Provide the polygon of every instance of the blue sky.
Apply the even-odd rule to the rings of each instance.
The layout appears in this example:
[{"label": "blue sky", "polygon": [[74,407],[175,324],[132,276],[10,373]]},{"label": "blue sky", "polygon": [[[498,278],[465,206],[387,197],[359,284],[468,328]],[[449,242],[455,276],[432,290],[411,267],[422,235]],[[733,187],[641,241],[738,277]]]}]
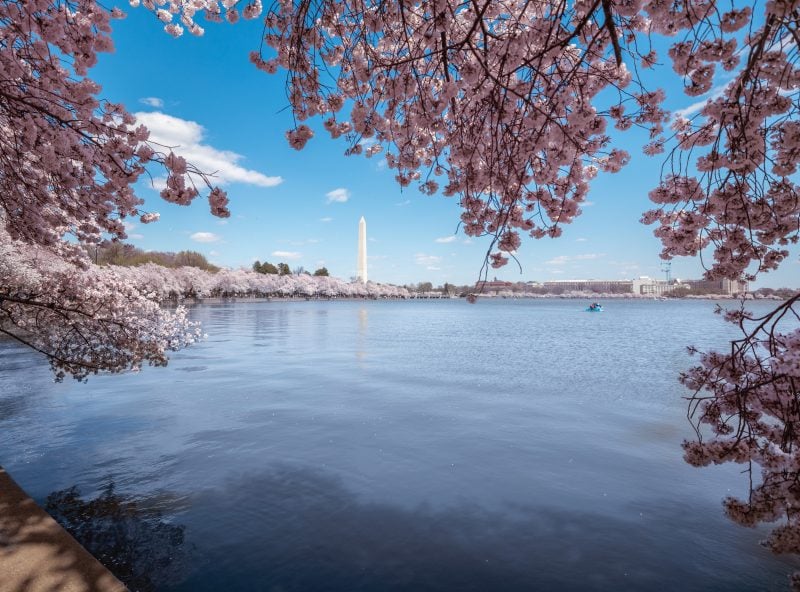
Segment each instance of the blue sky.
[{"label": "blue sky", "polygon": [[[220,172],[230,199],[231,218],[223,221],[211,216],[202,197],[186,208],[165,203],[147,182],[138,187],[148,209],[160,212],[162,220],[151,225],[130,225],[130,242],[144,249],[175,251],[189,249],[200,251],[217,264],[230,267],[249,266],[256,259],[315,269],[324,264],[337,278],[355,276],[358,221],[362,215],[367,219],[369,276],[376,281],[400,284],[421,282],[468,284],[477,279],[489,241],[456,233],[460,212],[456,198],[423,195],[413,186],[401,190],[380,157],[344,156],[345,143],[330,139],[317,122],[310,123],[317,133],[302,152],[289,148],[283,133],[293,125],[281,73],[271,76],[258,71],[248,61],[248,52],[258,47],[262,27],[259,21],[207,25],[204,38],[171,38],[151,12],[122,6],[129,16],[113,23],[116,52],[102,55],[91,75],[103,86],[102,98],[121,103],[147,123],[157,138],[182,146],[176,152]],[[522,270],[513,261],[505,268],[490,271],[490,277],[513,281],[604,278],[663,277],[659,241],[638,221],[643,211],[651,207],[646,193],[656,185],[662,160],[641,155],[642,136],[626,132],[620,145],[632,153],[632,163],[616,175],[601,175],[593,182],[588,204],[575,222],[566,226],[560,239],[524,240],[518,256]],[[800,286],[800,267],[796,254],[778,271],[763,277],[755,286]],[[680,258],[672,262],[672,277],[697,278],[703,272],[698,258]],[[674,91],[673,110],[691,105],[695,101]]]}]

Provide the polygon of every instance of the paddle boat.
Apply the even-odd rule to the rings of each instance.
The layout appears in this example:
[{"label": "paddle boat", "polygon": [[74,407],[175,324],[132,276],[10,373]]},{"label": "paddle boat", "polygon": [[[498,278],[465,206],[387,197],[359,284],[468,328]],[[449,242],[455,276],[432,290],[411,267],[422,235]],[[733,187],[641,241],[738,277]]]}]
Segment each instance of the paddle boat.
[{"label": "paddle boat", "polygon": [[599,303],[595,302],[585,309],[588,312],[601,312],[603,311],[603,307]]}]

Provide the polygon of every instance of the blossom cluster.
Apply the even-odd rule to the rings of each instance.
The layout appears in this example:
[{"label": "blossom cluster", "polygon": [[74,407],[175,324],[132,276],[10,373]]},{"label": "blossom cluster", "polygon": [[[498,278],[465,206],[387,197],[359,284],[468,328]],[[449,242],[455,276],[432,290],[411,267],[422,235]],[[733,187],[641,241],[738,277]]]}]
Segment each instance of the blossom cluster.
[{"label": "blossom cluster", "polygon": [[108,270],[129,285],[134,286],[153,300],[160,302],[190,299],[243,297],[362,298],[408,298],[408,289],[387,284],[354,282],[347,282],[330,276],[313,276],[305,273],[294,275],[283,275],[263,274],[244,269],[223,269],[213,273],[194,267],[167,268],[153,263],[137,266],[108,266]]},{"label": "blossom cluster", "polygon": [[201,337],[199,325],[188,320],[186,310],[180,307],[172,312],[163,309],[147,292],[113,269],[91,266],[84,268],[70,261],[55,257],[45,248],[27,246],[11,239],[0,228],[0,332],[46,355],[58,380],[68,375],[81,379],[98,372],[120,372],[137,368],[146,363],[159,366],[167,363],[166,351],[181,349]]},{"label": "blossom cluster", "polygon": [[112,51],[110,21],[125,16],[117,9],[108,10],[92,0],[65,2],[58,0],[0,0],[0,177],[0,330],[47,354],[59,376],[71,374],[79,378],[98,370],[119,371],[145,363],[164,364],[166,351],[193,342],[197,332],[181,311],[169,315],[109,270],[90,269],[86,252],[79,244],[97,244],[102,238],[125,239],[127,221],[155,222],[159,215],[143,209],[143,201],[134,193],[133,186],[149,168],[157,168],[168,178],[161,196],[172,203],[188,204],[200,193],[193,180],[201,180],[209,186],[212,213],[219,216],[229,216],[225,191],[212,188],[203,173],[169,150],[150,141],[148,132],[123,106],[98,99],[100,88],[86,73],[97,61],[97,53]]},{"label": "blossom cluster", "polygon": [[[798,22],[795,2],[775,1],[719,12],[712,3],[685,5],[699,11],[693,24],[684,22],[679,28],[689,30],[685,38],[669,49],[674,70],[686,80],[685,91],[692,97],[710,92],[717,67],[733,72],[732,80],[717,88],[692,118],[676,117],[671,127],[676,148],[670,155],[670,173],[649,196],[659,207],[643,214],[645,224],[657,223],[656,234],[663,243],[662,258],[697,254],[713,246],[712,257],[708,258],[708,278],[754,279],[756,274],[776,269],[788,255],[788,245],[798,242],[800,227],[800,189],[795,175],[800,154],[800,69],[794,32]],[[747,36],[739,31],[749,25]],[[755,7],[762,11],[756,19]]]},{"label": "blossom cluster", "polygon": [[[382,151],[400,186],[416,184],[423,193],[460,197],[464,232],[473,236],[488,234],[495,237],[492,265],[501,267],[518,247],[522,233],[538,238],[559,236],[561,228],[578,215],[596,171],[617,172],[629,162],[628,152],[611,146],[607,129],[609,121],[621,129],[636,125],[660,134],[668,116],[661,106],[664,92],[644,90],[622,58],[656,59],[651,50],[642,56],[633,40],[652,28],[644,0],[621,3],[566,3],[549,0],[521,3],[461,3],[450,0],[390,1],[377,4],[360,0],[279,0],[266,11],[263,49],[250,53],[250,61],[265,73],[287,72],[287,96],[297,124],[285,134],[290,146],[301,150],[314,135],[305,121],[318,116],[331,137],[347,140],[346,154],[373,156]],[[195,20],[200,13],[213,22],[246,3],[233,0],[145,0],[145,4],[170,23],[175,19],[199,33]],[[243,11],[252,14],[261,10],[261,4],[248,3]]]},{"label": "blossom cluster", "polygon": [[[724,511],[736,522],[748,526],[763,522],[780,522],[764,544],[777,553],[800,553],[800,458],[797,433],[800,424],[800,294],[763,316],[755,317],[743,308],[726,311],[725,319],[739,326],[742,336],[732,344],[729,352],[697,352],[701,362],[682,376],[681,381],[695,393],[691,398],[690,414],[697,432],[696,440],[684,442],[685,458],[691,465],[700,466],[730,462],[746,464],[751,475],[752,488],[747,500],[727,498]],[[759,470],[761,481],[754,479],[752,473]]]},{"label": "blossom cluster", "polygon": [[[91,0],[69,3],[40,0],[22,3],[0,0],[0,71],[5,72],[0,85],[0,130],[0,214],[3,225],[11,238],[51,249],[55,254],[77,260],[82,256],[65,237],[73,237],[77,242],[97,243],[101,237],[125,238],[125,219],[141,217],[143,222],[152,221],[152,213],[141,210],[142,200],[135,195],[132,186],[151,165],[163,166],[167,173],[167,186],[161,193],[166,201],[187,205],[199,194],[192,179],[202,179],[203,175],[182,158],[149,141],[149,133],[122,105],[101,101],[96,97],[100,87],[85,74],[96,63],[98,52],[111,51],[110,21],[123,15],[119,10],[108,11]],[[224,192],[216,190],[213,210],[217,215],[226,216]]]}]

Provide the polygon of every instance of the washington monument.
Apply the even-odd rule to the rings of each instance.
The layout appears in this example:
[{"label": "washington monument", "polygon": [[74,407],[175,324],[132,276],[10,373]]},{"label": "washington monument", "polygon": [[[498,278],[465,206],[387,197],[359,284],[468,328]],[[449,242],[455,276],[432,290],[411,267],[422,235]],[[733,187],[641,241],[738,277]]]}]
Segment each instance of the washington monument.
[{"label": "washington monument", "polygon": [[358,280],[365,284],[368,281],[367,270],[367,248],[366,225],[365,217],[361,216],[359,223],[358,249],[357,276]]}]

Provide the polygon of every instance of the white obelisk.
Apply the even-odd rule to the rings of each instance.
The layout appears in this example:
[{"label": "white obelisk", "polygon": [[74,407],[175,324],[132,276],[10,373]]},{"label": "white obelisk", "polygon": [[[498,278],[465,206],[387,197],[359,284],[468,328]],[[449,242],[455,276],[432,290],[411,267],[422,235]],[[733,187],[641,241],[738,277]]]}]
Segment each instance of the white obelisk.
[{"label": "white obelisk", "polygon": [[366,225],[365,217],[361,216],[359,223],[358,252],[357,273],[357,279],[363,283],[367,283],[368,279],[367,274],[367,248]]}]

